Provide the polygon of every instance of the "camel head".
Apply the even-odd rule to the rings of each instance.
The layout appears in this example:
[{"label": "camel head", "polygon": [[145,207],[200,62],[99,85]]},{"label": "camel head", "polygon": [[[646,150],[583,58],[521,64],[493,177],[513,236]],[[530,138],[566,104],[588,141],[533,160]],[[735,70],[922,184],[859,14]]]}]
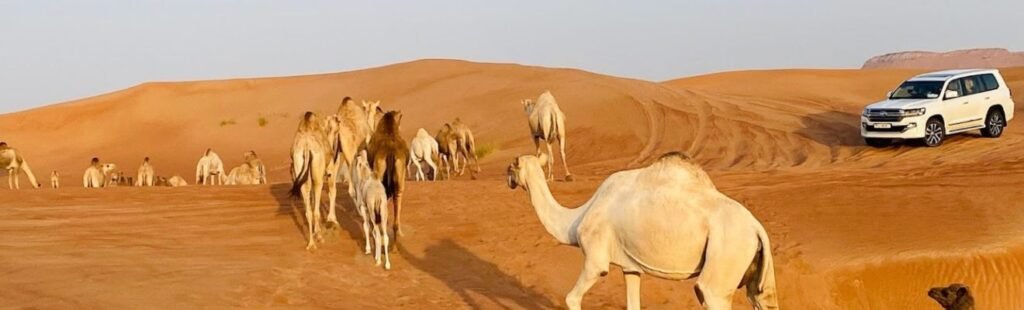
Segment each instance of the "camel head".
[{"label": "camel head", "polygon": [[307,132],[312,131],[319,130],[321,125],[319,118],[316,113],[311,111],[304,112],[304,114],[299,126],[298,131],[303,132]]},{"label": "camel head", "polygon": [[953,284],[947,287],[938,287],[930,289],[928,293],[929,297],[935,300],[945,309],[973,309],[973,298],[971,295],[969,288],[961,284]]},{"label": "camel head", "polygon": [[524,111],[528,114],[532,113],[533,110],[535,106],[535,102],[531,99],[525,99],[521,101],[521,102],[524,108]]},{"label": "camel head", "polygon": [[402,116],[402,112],[395,110],[393,111],[385,112],[378,125],[378,128],[382,128],[386,132],[397,134],[399,133]]},{"label": "camel head", "polygon": [[106,163],[108,164],[104,164],[101,166],[101,170],[104,174],[108,174],[116,170],[116,164],[110,163]]},{"label": "camel head", "polygon": [[243,154],[243,159],[248,162],[257,158],[256,153],[252,150],[251,150],[244,153]]},{"label": "camel head", "polygon": [[527,187],[525,182],[531,173],[537,173],[543,178],[544,173],[542,167],[546,165],[548,160],[547,155],[542,153],[540,156],[528,155],[524,155],[515,158],[508,168],[507,173],[507,185],[512,189],[514,189],[521,185],[524,190],[529,190]]}]

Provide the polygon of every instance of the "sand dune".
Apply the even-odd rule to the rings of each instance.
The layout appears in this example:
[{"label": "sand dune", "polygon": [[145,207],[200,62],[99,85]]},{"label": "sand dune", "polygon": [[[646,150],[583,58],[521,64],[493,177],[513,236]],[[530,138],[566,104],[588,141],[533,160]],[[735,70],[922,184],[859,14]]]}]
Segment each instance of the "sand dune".
[{"label": "sand dune", "polygon": [[[510,158],[533,150],[519,100],[552,90],[567,115],[569,163],[581,181],[553,183],[554,195],[567,206],[583,203],[608,173],[644,164],[667,150],[686,150],[709,170],[721,190],[747,205],[769,230],[773,241],[783,306],[794,309],[913,309],[934,307],[924,293],[932,286],[964,281],[974,289],[982,309],[1023,308],[1024,248],[1020,238],[1024,213],[1016,202],[1024,193],[1013,186],[1024,178],[1023,133],[1013,124],[999,140],[960,136],[938,149],[901,146],[888,149],[862,147],[857,131],[859,110],[917,70],[792,70],[729,72],[657,83],[595,74],[578,70],[440,60],[425,60],[357,71],[324,75],[218,81],[149,83],[106,95],[0,116],[0,138],[21,149],[38,174],[59,169],[73,188],[92,155],[134,169],[145,155],[152,157],[159,175],[180,174],[191,180],[193,166],[205,148],[214,147],[231,167],[240,163],[242,151],[255,149],[270,167],[272,186],[223,188],[64,190],[6,191],[0,201],[0,272],[6,275],[0,298],[12,306],[71,307],[132,307],[144,303],[158,307],[227,306],[505,308],[557,308],[579,272],[581,256],[576,249],[559,246],[544,232],[522,192],[505,188],[501,177]],[[444,122],[459,117],[474,129],[479,143],[496,150],[482,159],[483,180],[411,184],[403,220],[411,232],[393,261],[396,270],[384,273],[361,254],[361,236],[350,201],[341,197],[349,219],[317,253],[307,253],[287,193],[287,150],[302,111],[331,112],[343,96],[382,100],[386,108],[403,110],[403,132],[408,138],[421,126],[433,132]],[[697,309],[690,284],[645,278],[644,307],[656,309]],[[622,276],[613,273],[583,299],[587,307],[624,307]],[[1003,70],[1016,94],[1024,94],[1024,69]],[[747,303],[738,293],[737,306]]]},{"label": "sand dune", "polygon": [[910,51],[893,53],[872,57],[863,64],[862,68],[872,69],[883,68],[941,69],[969,68],[990,67],[1005,67],[1024,66],[1024,52],[1014,52],[1001,48],[984,48],[980,49],[971,49],[943,52]]}]

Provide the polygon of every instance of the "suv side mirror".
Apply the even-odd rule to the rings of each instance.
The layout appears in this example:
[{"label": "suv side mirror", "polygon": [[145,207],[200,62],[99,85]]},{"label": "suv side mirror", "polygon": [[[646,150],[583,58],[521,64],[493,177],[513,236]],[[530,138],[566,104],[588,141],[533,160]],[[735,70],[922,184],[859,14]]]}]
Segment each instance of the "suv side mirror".
[{"label": "suv side mirror", "polygon": [[945,93],[945,99],[952,99],[956,98],[960,96],[958,91],[952,90],[947,90]]},{"label": "suv side mirror", "polygon": [[886,93],[886,98],[891,98],[893,93],[893,91],[890,91]]}]

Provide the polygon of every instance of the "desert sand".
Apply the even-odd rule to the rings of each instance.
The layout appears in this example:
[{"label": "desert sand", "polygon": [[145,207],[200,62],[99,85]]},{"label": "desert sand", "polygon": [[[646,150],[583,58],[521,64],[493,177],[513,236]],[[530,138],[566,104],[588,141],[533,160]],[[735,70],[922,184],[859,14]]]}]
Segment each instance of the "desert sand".
[{"label": "desert sand", "polygon": [[[980,309],[1024,309],[1024,189],[1024,129],[1012,122],[1001,139],[985,139],[976,134],[954,136],[939,148],[903,146],[875,150],[862,145],[857,128],[861,109],[919,70],[786,70],[731,72],[657,82],[620,78],[576,70],[444,60],[425,60],[351,72],[308,76],[215,81],[147,83],[113,93],[0,116],[0,139],[21,150],[41,181],[52,169],[62,172],[65,189],[0,190],[0,296],[3,307],[74,308],[222,308],[227,307],[509,309],[559,308],[581,269],[582,254],[575,248],[560,245],[543,230],[523,190],[510,190],[503,181],[505,168],[514,156],[534,151],[520,101],[551,89],[566,114],[568,161],[578,181],[552,183],[553,194],[563,205],[576,206],[586,201],[605,177],[616,171],[644,165],[666,151],[681,150],[693,156],[708,170],[720,190],[747,206],[762,221],[772,239],[782,306],[788,309],[933,309],[937,305],[926,296],[928,288],[961,281],[972,288]],[[494,150],[481,159],[481,179],[409,183],[402,220],[407,236],[400,239],[391,272],[373,266],[373,259],[362,254],[362,235],[352,202],[340,193],[341,223],[316,253],[305,252],[298,201],[289,198],[288,148],[302,111],[332,112],[344,96],[382,100],[384,108],[403,110],[403,133],[408,141],[420,126],[434,133],[442,123],[459,117],[472,128],[480,145]],[[82,189],[78,180],[93,155],[134,172],[144,156],[151,157],[157,175],[179,174],[192,181],[195,161],[211,146],[230,167],[240,164],[244,150],[255,150],[266,162],[272,185],[235,187],[132,188]],[[698,309],[691,283],[643,278],[643,306],[652,309]],[[622,275],[615,269],[583,298],[585,308],[624,308],[625,292]],[[1024,67],[1002,70],[1016,94],[1024,94]],[[740,309],[749,307],[740,290],[734,300]]]}]

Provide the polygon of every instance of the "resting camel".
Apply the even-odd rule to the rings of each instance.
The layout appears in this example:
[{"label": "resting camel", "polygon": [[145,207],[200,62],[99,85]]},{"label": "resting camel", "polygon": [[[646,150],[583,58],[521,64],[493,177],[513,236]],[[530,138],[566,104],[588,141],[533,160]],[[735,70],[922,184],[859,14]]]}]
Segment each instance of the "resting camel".
[{"label": "resting camel", "polygon": [[938,287],[930,289],[928,293],[928,296],[937,301],[943,309],[950,310],[974,310],[974,299],[968,287],[962,284],[957,283],[946,287]]},{"label": "resting camel", "polygon": [[420,161],[427,163],[433,173],[432,180],[437,180],[438,169],[432,158],[438,154],[438,143],[424,128],[419,128],[411,143],[410,148],[409,162],[416,166],[416,181],[427,180]]},{"label": "resting camel", "polygon": [[541,149],[540,140],[545,140],[548,151],[548,155],[552,160],[548,164],[547,168],[548,172],[547,176],[548,180],[554,180],[552,168],[554,156],[552,149],[552,144],[556,139],[559,144],[560,154],[562,163],[565,170],[567,181],[572,181],[573,177],[567,166],[565,155],[565,117],[550,91],[546,91],[538,97],[537,102],[527,99],[521,101],[528,117],[528,122],[535,145],[537,149],[536,155],[541,155]]},{"label": "resting camel", "polygon": [[59,189],[60,185],[59,180],[59,175],[58,171],[55,170],[51,172],[50,180],[51,182],[51,187],[54,189]]},{"label": "resting camel", "polygon": [[355,183],[357,195],[354,197],[358,211],[363,220],[363,230],[366,243],[365,254],[371,254],[370,236],[371,226],[375,244],[374,249],[374,258],[377,266],[381,266],[381,251],[384,256],[384,268],[390,271],[391,265],[388,251],[389,243],[389,238],[387,230],[388,215],[387,210],[387,196],[386,191],[382,183],[374,177],[374,172],[370,169],[367,159],[368,155],[364,149],[356,158],[352,171],[352,179]]},{"label": "resting camel", "polygon": [[155,171],[150,162],[150,157],[145,157],[143,162],[140,166],[137,171],[137,176],[135,182],[135,186],[154,186],[154,179]]},{"label": "resting camel", "polygon": [[0,167],[4,167],[8,175],[9,187],[11,189],[20,189],[19,178],[19,170],[24,172],[34,188],[38,188],[42,186],[37,181],[29,166],[17,149],[10,147],[4,142],[0,142]]},{"label": "resting camel", "polygon": [[196,166],[196,184],[213,185],[224,184],[226,177],[223,162],[217,153],[208,148],[202,157],[201,157]]},{"label": "resting camel", "polygon": [[610,263],[620,266],[625,274],[628,309],[640,309],[640,275],[647,274],[666,279],[679,280],[697,277],[696,295],[705,309],[730,309],[734,292],[737,288],[746,286],[748,298],[756,309],[778,309],[774,267],[768,236],[763,227],[745,207],[718,191],[704,170],[685,155],[676,152],[665,154],[648,167],[614,173],[604,181],[589,201],[575,209],[564,208],[553,197],[546,182],[543,167],[549,161],[545,154],[520,156],[508,168],[508,184],[512,189],[521,186],[528,192],[532,204],[546,230],[562,244],[579,247],[585,255],[583,270],[565,301],[570,309],[579,309],[583,295],[601,277],[607,274]]},{"label": "resting camel", "polygon": [[253,185],[260,184],[260,173],[257,168],[253,167],[250,163],[242,163],[241,165],[232,169],[229,173],[226,182],[227,185]]},{"label": "resting camel", "polygon": [[[448,179],[451,179],[451,170],[455,170],[458,174],[458,166],[455,162],[456,158],[456,140],[455,136],[452,132],[452,128],[450,124],[446,123],[439,129],[434,138],[438,145],[439,167],[443,167]],[[440,174],[440,171],[435,172]]]},{"label": "resting camel", "polygon": [[101,188],[105,186],[106,177],[105,176],[105,172],[102,171],[104,167],[100,164],[100,160],[95,157],[91,159],[90,166],[86,169],[83,178],[83,187],[88,188]]},{"label": "resting camel", "polygon": [[303,201],[307,226],[307,235],[308,241],[306,249],[313,250],[317,248],[314,239],[320,239],[320,204],[327,164],[330,159],[331,150],[321,127],[323,124],[316,114],[312,112],[306,112],[301,121],[294,139],[290,154],[292,161],[291,170],[293,185],[291,192],[291,196],[301,196]]},{"label": "resting camel", "polygon": [[255,184],[268,184],[265,165],[263,163],[258,157],[254,151],[251,150],[243,154],[243,157],[246,163],[248,163],[254,170],[255,175],[257,176]]},{"label": "resting camel", "polygon": [[165,182],[167,186],[174,187],[179,187],[186,186],[188,185],[186,181],[183,177],[176,175],[175,175],[170,178],[165,180]]},{"label": "resting camel", "polygon": [[380,180],[386,190],[386,197],[391,200],[394,207],[394,220],[393,225],[395,233],[394,237],[397,242],[399,236],[403,235],[400,224],[402,203],[402,195],[405,185],[405,178],[409,152],[407,144],[400,134],[400,125],[402,114],[398,111],[390,111],[385,113],[371,139],[368,148],[368,161],[375,174],[376,179]]}]

